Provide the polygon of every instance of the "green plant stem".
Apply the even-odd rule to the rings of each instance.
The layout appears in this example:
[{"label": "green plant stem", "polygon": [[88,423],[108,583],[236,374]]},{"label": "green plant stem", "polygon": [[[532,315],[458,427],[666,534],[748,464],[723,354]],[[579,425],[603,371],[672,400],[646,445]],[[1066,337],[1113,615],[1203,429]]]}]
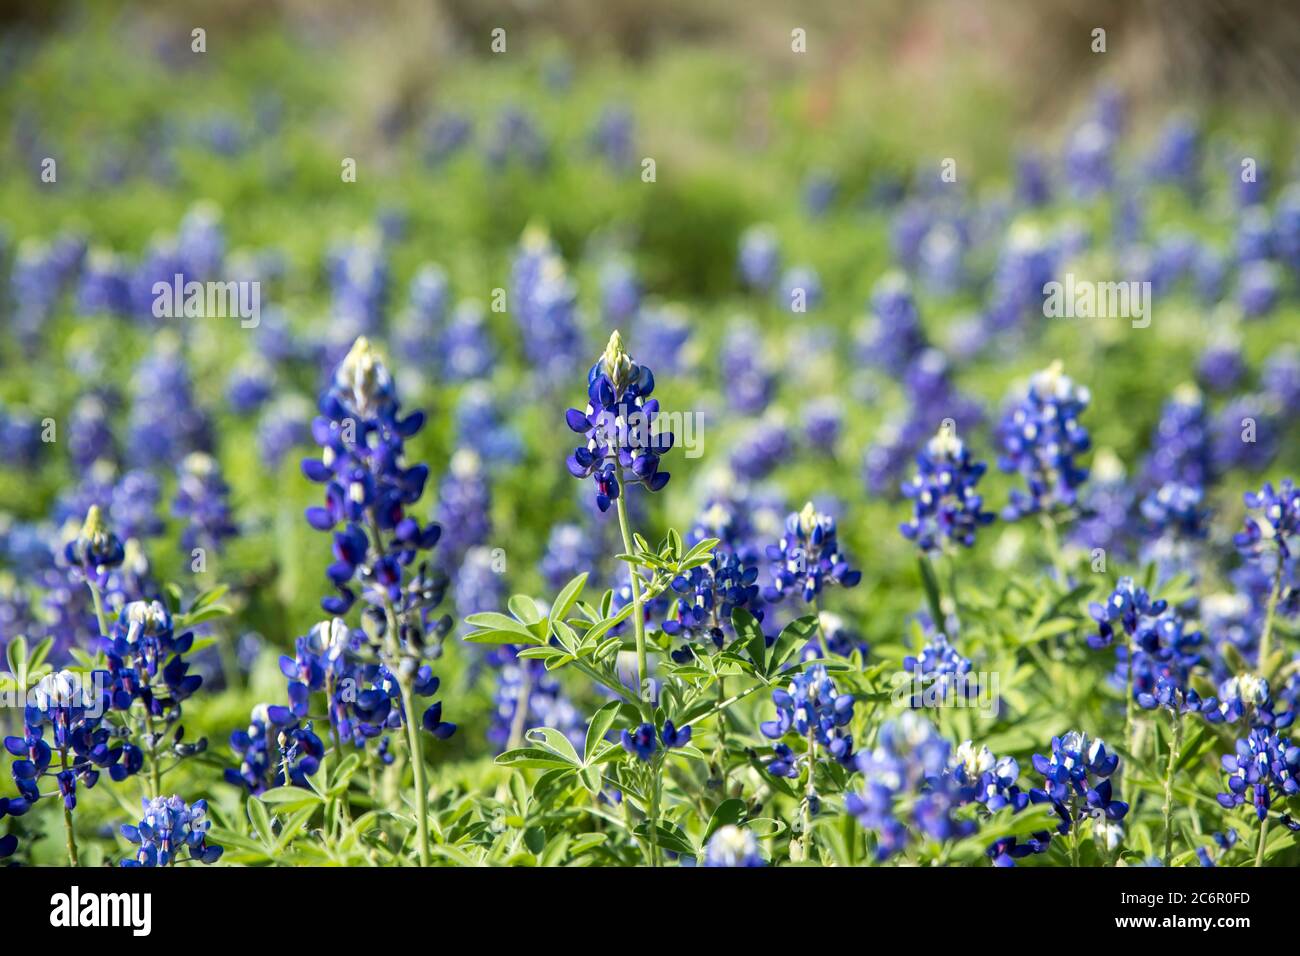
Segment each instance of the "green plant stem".
[{"label": "green plant stem", "polygon": [[1267,838],[1270,822],[1270,818],[1266,815],[1261,822],[1257,849],[1254,866],[1258,868],[1263,866],[1264,857],[1267,845]]},{"label": "green plant stem", "polygon": [[[74,832],[72,811],[64,803],[63,815],[66,837],[66,847],[69,859],[69,865],[73,867],[80,867],[78,849]],[[68,768],[67,750],[60,750],[62,768],[65,772]]]},{"label": "green plant stem", "polygon": [[808,750],[808,778],[806,783],[804,804],[802,810],[804,830],[802,844],[802,856],[804,862],[811,862],[813,847],[812,814],[812,804],[816,797],[815,775],[816,759],[816,740],[813,726],[810,723],[807,736]]},{"label": "green plant stem", "polygon": [[815,597],[814,605],[817,621],[817,635],[822,657],[828,659],[830,655],[823,622],[823,618],[822,595],[819,591]]},{"label": "green plant stem", "polygon": [[93,604],[101,637],[109,638],[109,624],[103,603],[102,596],[98,587],[93,581],[88,580],[87,583],[92,595]]},{"label": "green plant stem", "polygon": [[1182,716],[1175,711],[1171,713],[1171,728],[1170,751],[1164,781],[1164,866],[1171,866],[1173,829],[1173,779],[1180,753],[1182,736]]},{"label": "green plant stem", "polygon": [[1042,511],[1040,521],[1044,531],[1046,546],[1053,568],[1059,581],[1063,586],[1067,585],[1068,577],[1060,547],[1059,539],[1055,517],[1046,511]]},{"label": "green plant stem", "polygon": [[657,820],[659,811],[660,791],[662,779],[663,757],[657,755],[652,766],[651,792],[650,797],[649,832],[651,852],[651,867],[660,867],[660,852],[658,843]]},{"label": "green plant stem", "polygon": [[411,683],[409,678],[404,677],[399,679],[399,686],[403,702],[407,732],[407,739],[412,767],[420,867],[430,866],[430,857],[427,812],[427,786],[423,756],[419,745],[418,728],[415,721]]},{"label": "green plant stem", "polygon": [[1265,676],[1265,670],[1271,649],[1271,635],[1273,628],[1277,605],[1280,598],[1283,566],[1279,555],[1279,563],[1274,579],[1267,607],[1265,623],[1260,637],[1258,653],[1258,669],[1260,676]]},{"label": "green plant stem", "polygon": [[[633,616],[636,646],[638,673],[638,694],[644,698],[648,673],[646,642],[639,572],[635,564],[629,563],[629,574],[633,600]],[[622,465],[616,465],[616,475],[619,493],[616,505],[623,545],[626,553],[630,555],[634,553],[626,502],[627,492]]]}]

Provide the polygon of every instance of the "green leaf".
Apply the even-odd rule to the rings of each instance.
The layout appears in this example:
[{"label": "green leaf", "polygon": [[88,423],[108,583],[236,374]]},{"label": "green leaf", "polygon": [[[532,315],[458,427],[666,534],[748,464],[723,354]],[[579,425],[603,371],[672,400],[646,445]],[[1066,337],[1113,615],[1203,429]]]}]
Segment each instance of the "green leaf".
[{"label": "green leaf", "polygon": [[485,629],[473,631],[465,635],[463,639],[470,643],[499,644],[517,644],[524,643],[536,645],[542,643],[530,634],[525,638],[519,631],[500,629]]},{"label": "green leaf", "polygon": [[575,766],[581,766],[583,762],[579,757],[571,741],[561,731],[548,727],[529,729],[524,736],[527,740],[538,745],[555,754]]},{"label": "green leaf", "polygon": [[584,749],[584,764],[590,764],[597,747],[613,725],[618,716],[622,703],[618,701],[613,701],[604,705],[593,715],[587,730]]},{"label": "green leaf", "polygon": [[721,827],[727,825],[738,825],[745,818],[747,810],[745,802],[737,798],[730,798],[722,802],[714,811],[710,819],[701,842],[706,842]]},{"label": "green leaf", "polygon": [[918,564],[927,601],[934,626],[941,632],[946,634],[946,619],[943,613],[940,598],[939,586],[929,559],[923,552],[918,558]]},{"label": "green leaf", "polygon": [[732,613],[732,623],[739,641],[761,674],[766,672],[766,640],[759,622],[749,611],[741,607],[735,607]]},{"label": "green leaf", "polygon": [[314,804],[322,802],[322,797],[310,790],[305,790],[298,787],[278,787],[262,793],[260,799],[267,804],[286,807],[310,803]]},{"label": "green leaf", "polygon": [[274,834],[269,814],[265,803],[257,797],[250,797],[248,801],[248,814],[255,833],[265,844],[270,845],[274,840]]},{"label": "green leaf", "polygon": [[[523,624],[513,618],[498,612],[483,612],[467,616],[465,620],[473,627],[491,631],[506,631],[516,634],[516,643],[538,644],[544,642]],[[491,643],[502,643],[499,641],[487,641]],[[473,639],[472,633],[468,639]]]},{"label": "green leaf", "polygon": [[550,616],[553,621],[563,621],[574,605],[580,598],[588,577],[588,572],[583,572],[572,579],[561,589],[552,606]]},{"label": "green leaf", "polygon": [[527,595],[517,594],[509,598],[507,605],[512,615],[527,627],[540,622],[542,618],[535,601]]},{"label": "green leaf", "polygon": [[781,632],[773,646],[766,674],[770,676],[779,672],[789,659],[803,647],[819,627],[816,615],[806,615],[789,623]]},{"label": "green leaf", "polygon": [[574,763],[563,759],[552,751],[539,748],[518,748],[501,754],[495,759],[495,763],[502,766],[553,770],[557,769],[574,770]]}]

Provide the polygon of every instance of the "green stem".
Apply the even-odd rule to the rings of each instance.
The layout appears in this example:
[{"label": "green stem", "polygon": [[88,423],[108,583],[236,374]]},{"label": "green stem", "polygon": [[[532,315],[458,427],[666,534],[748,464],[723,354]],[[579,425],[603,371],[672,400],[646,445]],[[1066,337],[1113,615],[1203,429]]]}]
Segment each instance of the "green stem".
[{"label": "green stem", "polygon": [[1270,818],[1266,815],[1261,822],[1257,851],[1254,865],[1258,868],[1263,866],[1263,862],[1267,844],[1267,836],[1270,822]]},{"label": "green stem", "polygon": [[808,750],[808,775],[805,791],[805,797],[802,810],[804,830],[802,845],[802,856],[804,862],[812,862],[813,842],[812,813],[812,804],[816,797],[815,775],[816,759],[816,740],[813,726],[810,723],[807,736]]},{"label": "green stem", "polygon": [[651,794],[649,820],[649,832],[651,852],[651,867],[660,867],[660,852],[658,843],[657,820],[659,813],[660,792],[663,763],[663,756],[656,756],[652,768]]},{"label": "green stem", "polygon": [[1062,586],[1067,586],[1068,573],[1065,567],[1061,551],[1055,518],[1049,512],[1043,511],[1041,515],[1041,524],[1044,530],[1046,546],[1051,562],[1057,577]]},{"label": "green stem", "polygon": [[110,636],[109,625],[106,612],[103,603],[102,596],[98,587],[93,581],[88,580],[87,583],[92,595],[93,603],[101,636],[106,638]]},{"label": "green stem", "polygon": [[415,805],[420,866],[429,867],[430,861],[427,810],[427,786],[423,756],[420,747],[415,715],[410,678],[400,678],[399,683],[403,703],[408,745],[413,772]]},{"label": "green stem", "polygon": [[1164,781],[1164,866],[1171,866],[1173,829],[1173,777],[1180,753],[1182,734],[1182,725],[1181,716],[1175,710],[1171,715],[1171,735],[1169,756]]},{"label": "green stem", "polygon": [[826,659],[830,657],[823,621],[822,596],[819,591],[815,597],[814,607],[817,619],[817,634],[822,657]]},{"label": "green stem", "polygon": [[[639,572],[635,564],[629,563],[629,574],[633,600],[633,613],[638,671],[638,695],[644,697],[648,675],[646,641]],[[629,555],[634,553],[626,504],[627,490],[621,465],[616,465],[616,475],[619,492],[617,503],[617,511],[624,550]]]},{"label": "green stem", "polygon": [[1283,566],[1279,555],[1278,567],[1274,577],[1273,585],[1267,607],[1266,617],[1259,643],[1257,668],[1260,676],[1264,676],[1268,658],[1271,649],[1270,642],[1277,606],[1280,598]]},{"label": "green stem", "polygon": [[[65,803],[63,809],[63,814],[66,837],[66,846],[69,859],[69,865],[73,867],[79,867],[79,855],[74,832],[72,812]],[[65,772],[68,768],[67,750],[60,751],[62,767]]]}]

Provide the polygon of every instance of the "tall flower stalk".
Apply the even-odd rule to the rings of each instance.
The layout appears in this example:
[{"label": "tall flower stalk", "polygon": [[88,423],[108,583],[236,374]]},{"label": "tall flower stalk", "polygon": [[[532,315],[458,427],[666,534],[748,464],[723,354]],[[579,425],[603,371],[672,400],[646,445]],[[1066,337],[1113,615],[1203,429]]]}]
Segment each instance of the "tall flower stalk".
[{"label": "tall flower stalk", "polygon": [[[437,522],[422,525],[406,511],[421,498],[430,471],[425,464],[405,465],[404,441],[421,430],[425,419],[421,411],[402,416],[393,382],[382,359],[362,336],[337,368],[332,383],[319,400],[321,415],[313,422],[313,435],[322,448],[321,458],[302,461],[305,476],[326,486],[325,505],[308,509],[306,518],[315,529],[333,531],[335,561],[327,571],[338,593],[322,600],[322,607],[331,614],[347,615],[361,590],[366,607],[362,615],[364,635],[380,664],[369,676],[374,685],[351,705],[359,721],[368,726],[403,726],[411,765],[418,857],[422,867],[430,863],[427,776],[415,710],[415,697],[430,697],[439,685],[426,661],[437,657],[452,619],[434,616],[446,590],[446,578],[434,567],[429,555],[442,533]],[[420,721],[424,729],[442,740],[452,735],[456,725],[443,721],[440,701],[427,706]],[[400,710],[391,709],[392,696],[400,698]]]}]

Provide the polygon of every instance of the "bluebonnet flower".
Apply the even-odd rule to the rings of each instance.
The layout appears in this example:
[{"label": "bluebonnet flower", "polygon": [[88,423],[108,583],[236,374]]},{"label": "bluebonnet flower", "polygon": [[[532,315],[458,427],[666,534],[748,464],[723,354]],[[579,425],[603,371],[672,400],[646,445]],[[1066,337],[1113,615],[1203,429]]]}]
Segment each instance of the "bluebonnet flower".
[{"label": "bluebonnet flower", "polygon": [[[416,434],[424,424],[424,413],[416,411],[404,417],[387,369],[365,338],[360,338],[336,371],[333,382],[320,399],[321,415],[312,423],[313,436],[324,452],[321,459],[303,459],[302,470],[310,480],[326,485],[326,505],[307,509],[307,520],[315,529],[328,531],[345,526],[334,533],[335,562],[328,571],[340,594],[321,602],[327,612],[345,614],[356,598],[351,583],[364,565],[372,573],[365,583],[389,592],[400,589],[402,570],[422,551],[431,550],[442,534],[435,521],[423,526],[406,515],[406,508],[420,499],[429,475],[427,465],[404,466],[402,456],[404,439]],[[368,565],[370,542],[363,527],[373,519],[379,533],[390,533],[391,538]]]},{"label": "bluebonnet flower", "polygon": [[467,449],[460,449],[453,454],[446,474],[439,488],[436,518],[439,525],[446,530],[441,539],[439,551],[439,561],[444,570],[450,571],[460,563],[469,549],[486,541],[491,530],[490,513],[491,508],[490,487],[477,453]]},{"label": "bluebonnet flower", "polygon": [[449,305],[450,289],[445,271],[436,264],[429,263],[420,267],[410,283],[407,304],[400,316],[394,332],[396,346],[404,364],[415,369],[436,368],[441,364],[441,344]]},{"label": "bluebonnet flower", "polygon": [[455,576],[454,599],[458,615],[462,619],[476,613],[499,610],[505,602],[505,584],[496,550],[480,545],[468,548]]},{"label": "bluebonnet flower", "polygon": [[743,415],[757,415],[767,407],[775,391],[775,375],[764,358],[761,348],[762,336],[751,322],[734,322],[728,328],[721,347],[721,376],[724,390],[729,406]]},{"label": "bluebonnet flower", "polygon": [[633,158],[635,123],[631,112],[624,106],[612,104],[603,108],[591,133],[592,146],[612,169],[619,170],[630,165]]},{"label": "bluebonnet flower", "polygon": [[1049,173],[1043,157],[1032,151],[1021,151],[1016,158],[1015,194],[1018,201],[1028,206],[1043,206],[1051,201],[1051,185]]},{"label": "bluebonnet flower", "polygon": [[1248,492],[1243,496],[1248,513],[1244,520],[1243,531],[1234,536],[1234,542],[1239,553],[1248,560],[1257,561],[1266,553],[1274,553],[1284,561],[1292,561],[1300,531],[1300,491],[1290,478],[1282,480],[1276,489],[1270,481],[1257,492]]},{"label": "bluebonnet flower", "polygon": [[[32,688],[24,711],[23,736],[9,736],[4,739],[5,749],[15,758],[10,769],[19,792],[19,802],[10,804],[9,812],[20,811],[41,799],[40,782],[44,777],[53,777],[66,810],[76,809],[78,783],[92,789],[105,769],[117,783],[139,771],[143,764],[143,753],[132,743],[121,741],[113,727],[104,720],[107,708],[106,673],[94,671],[85,679],[69,670],[47,674]],[[46,724],[52,729],[50,742],[43,739]]]},{"label": "bluebonnet flower", "polygon": [[600,282],[602,309],[606,322],[612,325],[617,325],[632,320],[641,308],[642,290],[636,271],[630,262],[621,258],[613,258],[602,265],[600,272]]},{"label": "bluebonnet flower", "polygon": [[1147,163],[1146,169],[1153,181],[1178,185],[1190,193],[1196,191],[1199,181],[1201,134],[1199,126],[1190,118],[1179,116],[1169,120],[1161,132],[1154,150]]},{"label": "bluebonnet flower", "polygon": [[1202,353],[1198,365],[1198,378],[1210,392],[1221,393],[1230,392],[1242,382],[1248,372],[1239,344],[1234,341],[1222,341],[1212,344]]},{"label": "bluebonnet flower", "polygon": [[671,720],[666,720],[659,732],[659,737],[665,748],[670,749],[681,748],[687,746],[692,736],[692,728],[688,726],[677,728]]},{"label": "bluebonnet flower", "polygon": [[1194,487],[1207,487],[1215,476],[1211,453],[1210,435],[1204,400],[1195,386],[1185,385],[1177,388],[1164,406],[1150,442],[1151,451],[1143,475],[1143,483],[1154,490],[1169,482],[1175,482]]},{"label": "bluebonnet flower", "polygon": [[[334,562],[328,572],[339,593],[321,602],[327,613],[346,614],[356,599],[353,582],[360,582],[367,604],[367,634],[382,663],[365,665],[362,675],[372,686],[357,694],[353,706],[364,737],[377,736],[383,727],[396,728],[416,718],[403,707],[409,696],[432,697],[439,683],[422,659],[433,653],[452,626],[450,616],[433,617],[445,594],[447,581],[423,555],[434,547],[442,531],[435,521],[423,526],[405,512],[420,499],[429,473],[426,465],[404,465],[404,441],[422,428],[424,413],[402,414],[388,369],[366,339],[360,337],[336,371],[332,385],[320,398],[321,415],[313,424],[313,435],[324,450],[321,460],[305,459],[302,466],[307,478],[326,485],[326,505],[307,510],[308,523],[322,531],[344,526],[334,533]],[[441,739],[452,735],[456,725],[443,721],[440,701],[423,711],[423,728]],[[420,558],[413,574],[406,570]]]},{"label": "bluebonnet flower", "polygon": [[549,532],[546,548],[540,563],[540,569],[544,580],[550,589],[558,590],[579,573],[593,569],[600,558],[600,551],[593,537],[578,525],[569,523],[560,523],[552,526]]},{"label": "bluebonnet flower", "polygon": [[238,768],[225,768],[224,778],[228,783],[246,789],[250,795],[256,796],[278,786],[290,785],[307,787],[307,776],[316,774],[325,751],[324,744],[313,731],[311,722],[301,723],[296,720],[287,725],[277,724],[271,715],[272,709],[263,703],[253,708],[247,730],[234,730],[230,736],[231,750],[239,761]]},{"label": "bluebonnet flower", "polygon": [[116,460],[116,445],[110,421],[110,401],[100,394],[88,392],[78,399],[69,416],[68,432],[69,456],[75,471],[84,472],[101,459]]},{"label": "bluebonnet flower", "polygon": [[913,502],[914,518],[900,526],[901,533],[925,552],[939,551],[950,541],[969,547],[973,545],[978,527],[993,522],[994,514],[983,511],[983,498],[975,489],[986,468],[984,462],[974,462],[968,450],[952,428],[944,425],[917,456],[918,471],[911,480],[902,485],[902,494]]},{"label": "bluebonnet flower", "polygon": [[874,833],[876,838],[875,858],[880,862],[905,849],[911,838],[907,824],[912,823],[923,836],[940,841],[974,832],[974,821],[959,821],[951,814],[963,801],[962,788],[949,771],[951,744],[938,735],[930,722],[906,712],[900,718],[886,722],[880,729],[876,748],[858,754],[854,764],[863,777],[863,790],[847,793],[844,807],[863,828]]},{"label": "bluebonnet flower", "polygon": [[1241,273],[1248,267],[1264,267],[1263,271],[1272,271],[1268,265],[1268,260],[1272,258],[1273,248],[1272,225],[1268,211],[1264,207],[1257,206],[1244,209],[1236,219],[1237,232],[1235,239],[1235,251],[1238,264],[1243,267],[1239,272],[1239,279],[1245,278]]},{"label": "bluebonnet flower", "polygon": [[1237,301],[1244,317],[1248,319],[1256,318],[1269,314],[1276,306],[1280,296],[1280,281],[1278,269],[1274,263],[1267,261],[1251,261],[1244,264],[1239,271],[1238,276]]},{"label": "bluebonnet flower", "polygon": [[174,337],[165,334],[157,337],[154,349],[135,369],[131,378],[133,389],[132,403],[128,421],[128,459],[140,466],[171,470],[190,452],[213,450],[212,426],[207,414],[195,401],[188,368],[179,343]]},{"label": "bluebonnet flower", "polygon": [[364,231],[349,239],[335,242],[327,251],[325,263],[326,275],[331,291],[331,313],[339,324],[342,334],[349,337],[374,333],[382,327],[389,300],[391,272],[388,255],[380,236],[372,231]]},{"label": "bluebonnet flower", "polygon": [[732,470],[738,477],[747,481],[761,481],[790,457],[793,447],[792,439],[783,415],[773,412],[748,426],[733,448],[729,461]]},{"label": "bluebonnet flower", "polygon": [[69,565],[76,570],[95,587],[102,589],[111,570],[121,564],[125,556],[124,545],[107,525],[99,507],[93,504],[87,512],[85,521],[78,535],[65,546],[64,555]]},{"label": "bluebonnet flower", "polygon": [[124,859],[120,865],[127,867],[146,867],[169,866],[186,859],[207,864],[215,863],[223,854],[224,848],[206,841],[211,822],[207,817],[207,803],[201,799],[189,805],[179,796],[142,799],[142,817],[138,825],[122,824],[121,835],[130,842],[139,846],[134,859]]},{"label": "bluebonnet flower", "polygon": [[441,336],[439,360],[444,376],[451,381],[469,381],[486,376],[491,368],[496,356],[482,305],[474,301],[464,301],[456,306]]},{"label": "bluebonnet flower", "polygon": [[942,221],[934,224],[928,231],[918,250],[918,272],[925,287],[939,295],[952,295],[962,287],[966,279],[964,258],[966,251],[966,236],[957,223]]},{"label": "bluebonnet flower", "polygon": [[1235,753],[1224,755],[1221,760],[1222,768],[1227,774],[1227,792],[1217,794],[1218,802],[1228,810],[1250,802],[1259,820],[1263,821],[1276,802],[1284,803],[1300,791],[1300,748],[1276,733],[1263,728],[1254,728],[1247,737],[1236,742]]},{"label": "bluebonnet flower", "polygon": [[786,688],[772,691],[772,699],[777,711],[775,719],[759,724],[764,736],[778,741],[792,731],[802,738],[812,740],[824,747],[830,756],[839,763],[849,765],[853,756],[853,740],[848,728],[853,716],[854,699],[852,694],[840,692],[822,665],[816,665],[794,676]]},{"label": "bluebonnet flower", "polygon": [[660,404],[657,399],[647,398],[654,390],[654,375],[648,367],[636,364],[624,349],[620,335],[614,331],[602,357],[592,366],[588,376],[588,403],[585,411],[570,408],[565,415],[570,430],[586,436],[587,443],[574,449],[567,462],[570,473],[579,478],[592,477],[596,488],[596,502],[602,513],[619,497],[621,485],[641,485],[651,492],[660,491],[669,481],[670,473],[659,470],[660,456],[670,450],[674,442],[673,433],[653,431]]},{"label": "bluebonnet flower", "polygon": [[906,278],[900,274],[889,274],[877,282],[872,294],[870,305],[873,318],[860,328],[857,337],[859,358],[865,363],[878,367],[894,377],[901,377],[914,359],[926,348],[927,340],[920,322],[918,309]]},{"label": "bluebonnet flower", "polygon": [[458,446],[469,449],[476,453],[490,472],[516,463],[523,457],[523,444],[520,434],[513,426],[502,420],[501,414],[488,386],[480,381],[467,386],[459,397],[455,412],[456,439]]},{"label": "bluebonnet flower", "polygon": [[512,311],[519,328],[525,355],[539,375],[542,386],[549,390],[559,386],[578,362],[583,345],[577,313],[577,288],[568,275],[563,261],[545,232],[531,227],[524,234],[512,268]]},{"label": "bluebonnet flower", "polygon": [[772,226],[761,225],[747,228],[740,238],[740,246],[738,258],[738,271],[744,286],[755,291],[766,291],[774,286],[780,266],[780,252],[778,238]]},{"label": "bluebonnet flower", "polygon": [[1300,351],[1293,347],[1277,349],[1265,360],[1260,374],[1261,384],[1265,393],[1277,407],[1288,408],[1300,404]]},{"label": "bluebonnet flower", "polygon": [[1167,482],[1149,495],[1141,503],[1141,513],[1148,523],[1147,532],[1153,536],[1169,535],[1183,539],[1200,539],[1206,537],[1209,511],[1201,506],[1204,496],[1202,488],[1177,482]]},{"label": "bluebonnet flower", "polygon": [[1029,795],[1018,786],[1019,766],[1014,758],[1008,756],[998,759],[985,745],[976,750],[972,741],[968,740],[957,746],[950,759],[948,770],[960,787],[973,799],[993,812],[1009,807],[1018,812],[1029,804]]},{"label": "bluebonnet flower", "polygon": [[442,165],[470,142],[473,136],[473,125],[470,119],[459,113],[452,112],[438,116],[430,125],[425,135],[423,154],[425,163],[432,168]]},{"label": "bluebonnet flower", "polygon": [[1210,697],[1202,707],[1203,716],[1209,723],[1242,723],[1250,727],[1264,727],[1277,731],[1288,727],[1295,721],[1295,701],[1284,697],[1274,700],[1267,680],[1248,672],[1226,679],[1219,685],[1217,697]]},{"label": "bluebonnet flower", "polygon": [[[760,623],[764,617],[757,580],[760,568],[719,546],[713,553],[708,563],[696,567],[674,579],[671,586],[677,594],[675,616],[663,622],[662,629],[667,635],[684,637],[688,642],[710,641],[716,649],[722,649],[731,630],[731,614],[737,608],[746,608]],[[690,652],[684,649],[679,656],[684,660],[690,659]]]},{"label": "bluebonnet flower", "polygon": [[692,357],[688,349],[693,333],[693,325],[682,308],[674,305],[641,307],[637,314],[635,323],[636,339],[641,358],[650,366],[672,374],[685,372],[692,365]]},{"label": "bluebonnet flower", "polygon": [[851,567],[847,556],[840,552],[835,521],[830,515],[820,514],[810,501],[800,512],[791,513],[786,520],[784,533],[778,543],[767,547],[767,557],[772,562],[773,584],[764,591],[764,599],[775,602],[796,591],[806,603],[814,601],[825,585],[834,584],[846,587],[855,587],[861,581],[861,572]]},{"label": "bluebonnet flower", "polygon": [[1069,834],[1072,827],[1091,817],[1112,822],[1122,820],[1128,811],[1129,805],[1115,798],[1110,778],[1119,765],[1118,755],[1108,753],[1102,740],[1077,731],[1071,731],[1067,734],[1052,738],[1050,757],[1034,753],[1032,761],[1035,770],[1044,777],[1043,787],[1030,789],[1030,801],[1035,804],[1050,803],[1059,821],[1057,831],[1064,835]]},{"label": "bluebonnet flower", "polygon": [[535,171],[543,169],[549,161],[549,146],[532,116],[517,107],[508,107],[501,110],[485,144],[485,159],[490,168],[500,170],[515,160]]},{"label": "bluebonnet flower", "polygon": [[1233,828],[1229,828],[1226,834],[1216,831],[1210,835],[1218,852],[1212,853],[1209,847],[1202,846],[1197,848],[1196,855],[1202,867],[1212,867],[1232,850],[1238,841],[1238,832]]},{"label": "bluebonnet flower", "polygon": [[847,658],[857,651],[865,661],[871,647],[866,640],[840,616],[830,612],[822,611],[819,616],[820,628],[807,642],[801,653],[801,659],[807,661],[821,658],[827,654]]},{"label": "bluebonnet flower", "polygon": [[233,366],[227,380],[225,393],[227,402],[234,413],[241,416],[255,414],[275,393],[277,382],[275,368],[260,355],[253,353],[241,357]]},{"label": "bluebonnet flower", "polygon": [[1011,521],[1059,506],[1073,506],[1077,499],[1077,490],[1087,478],[1087,469],[1077,464],[1076,457],[1090,448],[1090,436],[1077,419],[1090,401],[1089,391],[1065,376],[1059,361],[1034,376],[1024,397],[1009,410],[1003,419],[999,430],[1004,452],[998,464],[1005,473],[1017,472],[1025,479],[1028,493],[1013,488],[1009,505],[1004,511],[1004,519]]},{"label": "bluebonnet flower", "polygon": [[904,669],[913,675],[913,684],[920,692],[911,697],[909,705],[915,709],[942,705],[949,700],[949,694],[958,699],[968,699],[978,692],[977,682],[969,676],[972,669],[972,662],[960,654],[942,632],[934,632],[928,639],[919,656],[906,655],[903,662]]},{"label": "bluebonnet flower", "polygon": [[220,273],[225,253],[225,232],[222,222],[221,210],[212,202],[198,202],[186,211],[178,227],[176,238],[176,252],[181,265],[179,270],[189,279],[204,281],[215,278]]},{"label": "bluebonnet flower", "polygon": [[631,730],[625,729],[621,731],[620,740],[624,749],[641,761],[648,762],[658,749],[655,727],[649,723],[643,723]]},{"label": "bluebonnet flower", "polygon": [[1065,147],[1064,156],[1065,181],[1069,184],[1076,198],[1087,199],[1109,190],[1114,181],[1113,155],[1115,147],[1115,135],[1105,124],[1097,120],[1090,120],[1077,127],[1071,134]]},{"label": "bluebonnet flower", "polygon": [[1070,538],[1089,550],[1100,548],[1113,558],[1122,559],[1132,554],[1133,518],[1136,496],[1133,488],[1127,479],[1123,465],[1110,449],[1100,449],[1094,458],[1089,484],[1080,500],[1081,510],[1079,519],[1071,529]]},{"label": "bluebonnet flower", "polygon": [[803,409],[803,423],[805,437],[813,449],[823,455],[833,455],[841,433],[843,421],[843,409],[841,403],[836,399],[829,396],[807,402]]},{"label": "bluebonnet flower", "polygon": [[1044,309],[1044,287],[1056,278],[1060,248],[1036,226],[1018,222],[1008,233],[995,266],[983,319],[991,332],[1013,331],[1031,316],[1041,316]]},{"label": "bluebonnet flower", "polygon": [[219,463],[211,455],[196,452],[189,455],[183,460],[178,471],[178,488],[173,504],[173,514],[188,522],[181,535],[181,548],[187,552],[197,548],[204,548],[219,554],[223,549],[225,540],[238,534],[238,528],[233,519],[229,502],[229,488],[222,475]]},{"label": "bluebonnet flower", "polygon": [[150,715],[172,720],[180,716],[180,703],[193,694],[202,683],[202,676],[189,673],[189,664],[183,657],[192,647],[194,636],[191,631],[176,636],[171,614],[160,601],[133,601],[122,608],[105,644],[112,685],[112,707],[118,710],[128,710],[135,699],[141,700]]},{"label": "bluebonnet flower", "polygon": [[1235,469],[1258,472],[1268,467],[1277,456],[1283,427],[1279,411],[1267,394],[1243,394],[1227,402],[1214,417],[1211,427],[1211,455],[1215,474],[1222,474]]},{"label": "bluebonnet flower", "polygon": [[266,470],[272,473],[277,472],[283,459],[291,450],[311,444],[311,406],[301,395],[287,394],[271,402],[262,413],[257,428],[257,443],[260,458]]},{"label": "bluebonnet flower", "polygon": [[705,858],[702,865],[706,867],[764,867],[766,863],[760,852],[754,833],[731,824],[727,824],[717,829],[709,839],[705,849]]}]

